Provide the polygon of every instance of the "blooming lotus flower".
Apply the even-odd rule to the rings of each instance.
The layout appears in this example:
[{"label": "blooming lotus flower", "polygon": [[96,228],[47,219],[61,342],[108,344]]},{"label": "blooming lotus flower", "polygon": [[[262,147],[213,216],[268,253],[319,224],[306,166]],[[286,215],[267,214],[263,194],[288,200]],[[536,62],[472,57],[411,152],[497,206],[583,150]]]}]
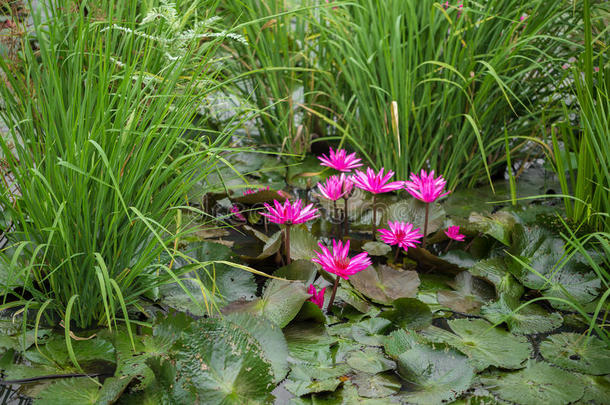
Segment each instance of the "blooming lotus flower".
[{"label": "blooming lotus flower", "polygon": [[321,309],[323,308],[324,302],[324,296],[326,288],[322,288],[318,292],[313,284],[310,284],[307,292],[312,296],[309,300],[319,307]]},{"label": "blooming lotus flower", "polygon": [[323,253],[315,252],[317,257],[313,258],[312,261],[321,265],[324,270],[347,280],[349,276],[357,273],[365,269],[371,265],[371,261],[366,252],[357,255],[350,259],[348,256],[350,244],[348,240],[344,246],[342,241],[333,240],[333,247],[332,252],[320,243],[318,244]]},{"label": "blooming lotus flower", "polygon": [[303,207],[302,200],[298,199],[292,203],[288,200],[286,200],[283,205],[276,200],[273,201],[274,206],[273,207],[266,203],[264,205],[268,212],[260,214],[268,218],[272,223],[290,225],[303,223],[316,218],[319,216],[317,208],[313,208],[313,203]]},{"label": "blooming lotus flower", "polygon": [[321,165],[329,167],[342,172],[349,172],[354,168],[362,166],[361,159],[356,158],[356,153],[349,154],[343,149],[339,149],[335,152],[331,147],[328,156],[324,154],[322,156],[317,158],[322,162]]},{"label": "blooming lotus flower", "polygon": [[444,196],[448,195],[451,191],[443,192],[446,182],[442,176],[434,179],[434,169],[429,174],[424,170],[422,170],[419,176],[414,173],[411,173],[410,180],[404,182],[405,189],[414,197],[426,203],[431,203]]},{"label": "blooming lotus flower", "polygon": [[371,168],[367,168],[366,173],[357,170],[352,177],[352,181],[356,187],[370,192],[376,194],[393,191],[403,188],[403,182],[395,182],[387,183],[395,173],[390,170],[384,176],[384,168],[381,169],[379,173],[376,174]]},{"label": "blooming lotus flower", "polygon": [[328,200],[335,201],[341,198],[346,196],[353,188],[353,184],[349,178],[344,175],[346,174],[342,174],[339,176],[331,176],[327,179],[325,183],[319,183],[318,188],[321,195]]},{"label": "blooming lotus flower", "polygon": [[232,205],[230,212],[238,219],[245,222],[246,220],[245,216],[241,213],[239,209],[236,205]]},{"label": "blooming lotus flower", "polygon": [[445,231],[444,232],[449,238],[458,241],[464,241],[465,237],[465,235],[459,233],[459,226],[451,226]]},{"label": "blooming lotus flower", "polygon": [[413,224],[398,221],[394,222],[389,221],[388,224],[390,229],[380,229],[378,230],[381,235],[381,239],[386,243],[390,245],[397,245],[407,251],[409,247],[415,248],[417,243],[421,243],[420,239],[424,236],[419,232],[420,228],[413,229]]}]

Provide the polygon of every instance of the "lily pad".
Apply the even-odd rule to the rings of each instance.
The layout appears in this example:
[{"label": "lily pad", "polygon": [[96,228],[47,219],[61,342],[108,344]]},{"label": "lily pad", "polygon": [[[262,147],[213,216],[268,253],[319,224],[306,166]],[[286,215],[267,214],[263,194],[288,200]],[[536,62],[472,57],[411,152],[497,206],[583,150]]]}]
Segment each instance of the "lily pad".
[{"label": "lily pad", "polygon": [[290,264],[279,269],[275,271],[274,276],[281,278],[284,278],[288,280],[299,280],[303,281],[307,285],[313,283],[316,277],[317,273],[317,269],[314,263],[308,260],[295,260]]},{"label": "lily pad", "polygon": [[396,270],[388,266],[380,265],[375,268],[371,266],[364,270],[350,277],[350,282],[356,289],[369,298],[377,302],[390,305],[395,299],[402,298],[413,298],[416,296],[418,287],[420,282],[417,272],[413,271],[408,271]]},{"label": "lily pad", "polygon": [[421,340],[415,332],[407,331],[403,329],[397,329],[384,338],[384,349],[387,355],[395,359],[396,359],[403,353],[411,349],[421,342]]},{"label": "lily pad", "polygon": [[414,298],[402,298],[395,300],[392,304],[395,309],[382,312],[379,316],[389,320],[397,327],[408,329],[422,329],[430,325],[432,321],[432,313],[426,304]]},{"label": "lily pad", "polygon": [[423,345],[418,345],[399,355],[398,364],[399,375],[407,382],[407,392],[400,393],[400,398],[406,402],[418,404],[436,404],[444,402],[449,402],[457,398],[471,386],[474,376],[474,371],[467,358],[452,350],[439,350]]},{"label": "lily pad", "polygon": [[94,405],[99,404],[100,388],[96,382],[88,378],[71,378],[53,382],[39,393],[39,397],[36,401],[37,404],[47,405],[70,404]]},{"label": "lily pad", "polygon": [[556,312],[550,313],[542,307],[536,304],[532,303],[518,310],[520,303],[501,297],[498,301],[487,305],[481,309],[481,313],[486,319],[495,324],[505,322],[512,333],[520,335],[547,333],[560,327],[563,322],[562,316]]},{"label": "lily pad", "polygon": [[524,367],[524,363],[530,355],[531,347],[526,337],[513,335],[481,319],[457,319],[447,321],[454,334],[434,326],[424,330],[425,336],[432,341],[445,343],[465,354],[477,371],[481,371],[492,365],[498,367],[510,369],[518,369]]},{"label": "lily pad", "polygon": [[319,250],[318,241],[305,226],[291,226],[290,239],[290,244],[291,260],[309,260],[316,256],[315,252]]},{"label": "lily pad", "polygon": [[305,322],[293,323],[284,329],[284,335],[286,339],[290,356],[297,362],[302,361],[300,362],[327,364],[331,364],[331,352],[330,347],[337,342],[337,338],[328,334],[325,326],[317,323]]},{"label": "lily pad", "polygon": [[540,353],[546,360],[565,369],[575,371],[586,374],[601,375],[610,373],[610,349],[601,340],[594,336],[587,336],[574,333],[559,333],[561,334],[551,335],[540,344]]},{"label": "lily pad", "polygon": [[[413,197],[390,205],[384,215],[383,225],[390,221],[396,221],[412,223],[415,228],[419,228],[423,233],[425,219],[426,205]],[[445,212],[441,205],[437,203],[430,203],[428,229],[429,234],[433,233],[440,229],[443,224],[445,216]]]},{"label": "lily pad", "polygon": [[481,279],[474,277],[467,271],[458,274],[453,282],[449,284],[456,290],[452,291],[441,290],[437,292],[437,297],[438,303],[460,313],[478,313],[481,306],[495,297],[495,293],[494,288]]},{"label": "lily pad", "polygon": [[374,374],[393,369],[397,364],[393,361],[385,357],[381,349],[369,347],[365,348],[365,349],[352,352],[347,359],[347,364],[351,367],[356,370]]},{"label": "lily pad", "polygon": [[495,373],[481,378],[481,382],[491,391],[504,400],[525,405],[556,404],[567,404],[578,400],[583,396],[584,388],[581,381],[572,374],[543,362],[535,362],[531,361],[524,370],[510,373]]},{"label": "lily pad", "polygon": [[250,205],[263,203],[266,202],[270,202],[276,200],[282,203],[286,200],[286,197],[274,190],[261,190],[256,192],[240,196],[233,198],[234,201],[241,204],[246,204]]},{"label": "lily pad", "polygon": [[351,329],[351,337],[357,342],[371,346],[383,346],[383,334],[389,330],[391,323],[389,320],[381,318],[370,318],[354,325]]},{"label": "lily pad", "polygon": [[388,254],[392,250],[391,246],[384,243],[374,241],[370,241],[365,243],[362,247],[363,251],[365,251],[371,256],[384,256]]},{"label": "lily pad", "polygon": [[328,391],[335,391],[342,382],[340,378],[348,373],[351,369],[345,364],[295,364],[292,369],[285,385],[285,388],[294,395],[300,396],[312,393],[316,393]]},{"label": "lily pad", "polygon": [[237,312],[244,312],[263,316],[274,322],[281,328],[285,327],[299,312],[303,304],[310,296],[306,291],[303,283],[272,279],[274,280],[270,280],[263,294],[262,298],[251,301],[237,301],[223,308],[223,313],[227,314]]},{"label": "lily pad", "polygon": [[383,398],[396,393],[401,388],[402,384],[400,380],[395,374],[383,373],[377,374],[363,373],[359,373],[352,379],[352,383],[357,386],[358,394],[363,397],[372,398]]},{"label": "lily pad", "polygon": [[610,397],[610,375],[602,376],[596,376],[582,375],[581,378],[585,390],[583,398],[578,403],[587,404],[604,404]]},{"label": "lily pad", "polygon": [[469,221],[474,228],[480,232],[490,236],[507,246],[511,246],[511,238],[512,230],[516,222],[515,217],[510,213],[503,211],[499,211],[490,215],[483,215],[476,213],[472,213],[469,218]]},{"label": "lily pad", "polygon": [[271,367],[275,377],[274,382],[279,382],[286,376],[289,370],[287,359],[288,357],[288,347],[284,335],[279,327],[267,319],[246,314],[235,313],[225,317],[225,321],[230,322],[237,327],[248,333],[259,342],[265,356],[271,363]]}]

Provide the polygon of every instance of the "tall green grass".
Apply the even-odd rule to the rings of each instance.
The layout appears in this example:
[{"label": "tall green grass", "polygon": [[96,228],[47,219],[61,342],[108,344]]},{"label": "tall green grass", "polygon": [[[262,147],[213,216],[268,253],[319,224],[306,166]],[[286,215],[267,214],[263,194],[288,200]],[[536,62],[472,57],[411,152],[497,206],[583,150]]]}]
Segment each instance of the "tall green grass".
[{"label": "tall green grass", "polygon": [[[6,108],[0,111],[11,130],[13,151],[9,141],[0,141],[7,172],[12,174],[19,191],[13,193],[6,183],[0,198],[0,206],[15,226],[10,245],[1,255],[4,265],[0,288],[0,308],[24,306],[26,310],[38,308],[52,323],[64,318],[67,332],[71,325],[83,328],[99,325],[113,326],[119,318],[129,318],[128,311],[140,296],[150,293],[159,285],[176,279],[176,275],[158,259],[163,252],[173,255],[180,233],[171,230],[190,186],[204,179],[216,161],[217,154],[227,146],[228,134],[197,130],[191,124],[202,101],[211,90],[217,88],[217,50],[223,38],[213,37],[184,44],[182,57],[168,62],[162,57],[166,51],[155,38],[163,34],[163,24],[137,25],[143,13],[158,5],[157,1],[138,2],[94,1],[65,2],[52,0],[43,11],[45,19],[35,13],[33,26],[36,47],[23,46],[21,69],[15,69],[0,61],[7,82],[0,89]],[[202,291],[213,301],[213,294],[202,285]]]},{"label": "tall green grass", "polygon": [[533,0],[464,1],[462,11],[458,10],[456,1],[446,10],[443,2],[430,0],[389,0],[382,2],[374,0],[354,0],[337,9],[325,8],[321,26],[325,33],[326,54],[336,66],[336,76],[321,84],[319,91],[329,95],[337,115],[333,119],[347,129],[355,145],[370,156],[375,164],[392,169],[403,179],[412,171],[430,167],[444,174],[452,188],[458,185],[469,186],[487,177],[505,164],[504,131],[516,142],[512,145],[515,149],[528,137],[537,135],[541,110],[550,118],[560,113],[559,104],[550,97],[561,74],[561,62],[581,48],[569,40],[581,31],[580,2]]}]

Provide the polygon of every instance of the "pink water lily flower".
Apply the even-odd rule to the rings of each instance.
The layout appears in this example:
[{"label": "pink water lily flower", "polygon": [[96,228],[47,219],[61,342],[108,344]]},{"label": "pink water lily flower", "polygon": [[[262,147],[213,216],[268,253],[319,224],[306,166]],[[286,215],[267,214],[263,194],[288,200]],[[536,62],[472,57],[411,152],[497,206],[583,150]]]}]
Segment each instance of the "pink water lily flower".
[{"label": "pink water lily flower", "polygon": [[405,189],[415,198],[426,203],[431,203],[444,196],[448,195],[450,191],[443,192],[447,182],[440,176],[434,179],[434,169],[429,174],[424,170],[422,170],[419,176],[414,173],[411,173],[410,180],[404,182]]},{"label": "pink water lily flower", "polygon": [[264,205],[268,212],[261,213],[261,215],[266,216],[272,223],[290,225],[303,223],[316,218],[319,216],[318,210],[313,207],[313,203],[303,207],[302,200],[298,199],[291,203],[288,199],[282,204],[276,200],[273,201],[274,206],[273,207],[266,203]]},{"label": "pink water lily flower", "polygon": [[388,183],[391,178],[394,174],[394,172],[390,170],[384,175],[384,167],[376,174],[371,168],[367,168],[366,173],[357,170],[352,177],[352,181],[356,187],[375,194],[390,192],[403,188],[403,182],[392,182]]},{"label": "pink water lily flower", "polygon": [[445,231],[444,232],[449,238],[458,241],[464,241],[465,237],[465,235],[459,233],[459,226],[451,226]]},{"label": "pink water lily flower", "polygon": [[238,219],[245,222],[246,220],[245,216],[241,213],[239,208],[235,205],[232,205],[230,212]]},{"label": "pink water lily flower", "polygon": [[310,284],[307,292],[312,296],[309,300],[319,307],[321,309],[323,308],[324,302],[324,296],[326,288],[322,288],[318,292],[316,288],[313,284]]},{"label": "pink water lily flower", "polygon": [[317,257],[313,258],[312,261],[321,265],[324,270],[347,280],[350,276],[359,272],[365,269],[371,265],[371,261],[366,252],[358,254],[350,259],[348,256],[349,253],[350,241],[346,241],[345,246],[342,241],[333,240],[333,245],[332,252],[320,243],[318,244],[323,253],[315,252]]},{"label": "pink water lily flower", "polygon": [[354,168],[362,166],[361,159],[356,158],[356,153],[349,154],[343,149],[339,149],[335,152],[331,147],[328,156],[324,154],[322,156],[317,158],[322,162],[321,165],[329,167],[342,172],[349,172]]},{"label": "pink water lily flower", "polygon": [[335,201],[346,196],[353,188],[353,184],[349,178],[344,175],[346,174],[341,174],[340,176],[334,175],[327,178],[325,183],[319,183],[318,188],[321,195],[328,200]]},{"label": "pink water lily flower", "polygon": [[381,239],[386,243],[390,245],[398,245],[398,247],[402,248],[406,251],[410,248],[415,248],[417,243],[421,243],[420,239],[424,236],[420,232],[419,234],[420,228],[412,229],[414,228],[413,224],[398,221],[394,222],[388,221],[389,229],[377,229],[381,235]]}]

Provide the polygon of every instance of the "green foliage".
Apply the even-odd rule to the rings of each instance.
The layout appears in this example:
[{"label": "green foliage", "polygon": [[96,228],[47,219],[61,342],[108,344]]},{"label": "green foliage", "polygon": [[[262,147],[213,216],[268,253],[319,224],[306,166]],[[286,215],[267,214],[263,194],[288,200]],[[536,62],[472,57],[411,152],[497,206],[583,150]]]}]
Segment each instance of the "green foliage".
[{"label": "green foliage", "polygon": [[[11,139],[0,141],[3,155],[18,192],[4,187],[0,200],[1,209],[10,215],[16,228],[11,237],[14,249],[7,251],[2,261],[13,263],[9,280],[2,280],[2,302],[6,304],[8,294],[16,295],[21,304],[45,309],[44,314],[52,323],[63,317],[69,330],[71,322],[82,328],[98,325],[114,326],[118,312],[128,319],[127,310],[140,296],[176,277],[169,267],[157,264],[158,257],[164,251],[174,255],[173,247],[182,232],[172,233],[169,229],[188,190],[211,170],[227,140],[226,134],[211,134],[191,126],[201,100],[215,87],[216,70],[211,63],[221,39],[207,41],[204,47],[184,46],[185,55],[169,64],[159,63],[161,50],[155,37],[163,25],[133,26],[138,19],[139,7],[126,7],[113,1],[72,3],[66,8],[64,2],[53,1],[41,10],[45,18],[35,13],[33,31],[38,49],[24,47],[22,69],[17,71],[0,61],[8,85],[0,88],[5,107],[0,113],[11,130]],[[118,22],[127,24],[125,30],[115,28]],[[204,290],[212,301],[214,295]]]}]

